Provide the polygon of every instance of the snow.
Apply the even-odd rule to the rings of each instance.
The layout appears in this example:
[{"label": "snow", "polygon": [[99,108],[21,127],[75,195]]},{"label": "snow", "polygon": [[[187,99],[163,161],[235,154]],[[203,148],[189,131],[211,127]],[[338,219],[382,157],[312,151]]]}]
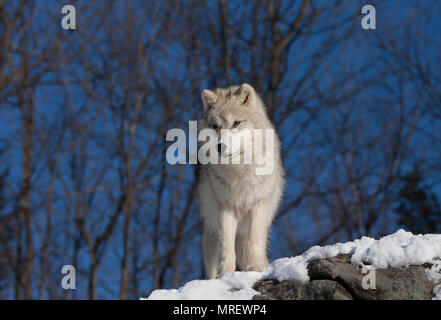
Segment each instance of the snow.
[{"label": "snow", "polygon": [[[313,246],[301,255],[295,257],[278,259],[274,261],[262,272],[236,272],[225,275],[219,279],[205,280],[192,280],[179,289],[163,290],[154,290],[147,299],[158,300],[233,300],[250,299],[259,292],[251,288],[255,282],[262,279],[291,280],[309,281],[307,266],[308,261],[333,257],[339,254],[351,254],[351,262],[356,265],[368,264],[372,268],[380,269],[390,267],[402,267],[412,265],[420,265],[431,262],[432,267],[426,270],[427,277],[436,283],[441,281],[441,234],[414,235],[401,229],[395,233],[376,240],[372,238],[366,237],[349,242],[325,246]],[[441,299],[441,283],[434,290],[434,299]]]},{"label": "snow", "polygon": [[307,266],[307,261],[304,256],[295,256],[297,257],[285,258],[277,259],[272,263],[263,271],[261,275],[261,279],[276,279],[280,281],[287,280],[299,280],[304,282],[309,281]]},{"label": "snow", "polygon": [[201,280],[194,280],[189,282],[179,289],[163,290],[156,290],[152,292],[148,299],[155,300],[216,300],[220,299],[231,300],[249,300],[255,295],[260,293],[252,289],[252,285],[261,278],[261,273],[257,272],[235,272],[224,275],[221,279]]},{"label": "snow", "polygon": [[434,289],[434,300],[441,300],[441,260],[434,260],[433,263],[432,267],[428,269],[426,269],[426,274],[428,279],[432,280],[433,282],[437,284]]}]

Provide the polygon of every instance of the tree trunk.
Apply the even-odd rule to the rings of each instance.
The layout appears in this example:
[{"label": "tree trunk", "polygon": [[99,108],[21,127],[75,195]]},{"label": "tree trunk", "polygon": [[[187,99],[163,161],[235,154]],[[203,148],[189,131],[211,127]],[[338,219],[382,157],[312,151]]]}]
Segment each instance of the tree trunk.
[{"label": "tree trunk", "polygon": [[23,218],[25,235],[25,252],[23,272],[21,280],[22,282],[24,293],[24,299],[32,299],[31,277],[31,273],[33,258],[32,227],[32,218],[30,208],[30,200],[31,182],[32,168],[33,128],[33,91],[28,87],[23,89],[24,100],[22,98],[23,135],[22,175],[21,190],[19,201],[19,215]]},{"label": "tree trunk", "polygon": [[89,283],[88,288],[89,300],[97,300],[97,294],[96,289],[97,285],[98,265],[96,262],[91,262],[91,266],[89,276]]}]

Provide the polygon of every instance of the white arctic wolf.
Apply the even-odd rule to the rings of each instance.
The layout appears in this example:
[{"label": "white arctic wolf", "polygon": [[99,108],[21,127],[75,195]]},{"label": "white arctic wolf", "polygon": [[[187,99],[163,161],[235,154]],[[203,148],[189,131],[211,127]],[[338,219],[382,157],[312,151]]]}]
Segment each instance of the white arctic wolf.
[{"label": "white arctic wolf", "polygon": [[[272,131],[274,138],[270,152],[273,162],[273,167],[270,173],[260,175],[255,173],[259,164],[242,161],[238,164],[207,164],[203,165],[200,172],[199,191],[199,198],[201,217],[203,221],[203,252],[206,275],[209,279],[219,277],[226,273],[234,272],[237,264],[241,271],[260,271],[266,267],[268,263],[266,252],[267,241],[269,229],[276,212],[283,191],[284,181],[284,172],[281,161],[280,150],[280,143],[273,126],[267,115],[261,99],[250,84],[243,84],[239,86],[233,86],[226,88],[218,88],[215,92],[208,90],[202,90],[202,99],[204,107],[204,116],[199,125],[199,129],[210,128],[216,130],[220,139],[216,141],[220,153],[230,159],[234,155],[222,149],[230,150],[228,143],[222,136],[233,136],[247,129],[255,134],[256,129],[263,131]],[[239,156],[243,155],[245,149],[251,146],[245,142],[240,145]],[[262,134],[261,144],[265,145],[266,134]],[[257,143],[253,137],[251,147]]]}]

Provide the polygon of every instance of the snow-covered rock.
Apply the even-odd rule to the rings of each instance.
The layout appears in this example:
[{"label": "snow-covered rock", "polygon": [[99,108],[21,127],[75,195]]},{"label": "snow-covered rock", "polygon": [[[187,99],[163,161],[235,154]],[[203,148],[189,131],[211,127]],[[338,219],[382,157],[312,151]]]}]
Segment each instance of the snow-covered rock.
[{"label": "snow-covered rock", "polygon": [[[376,269],[397,268],[412,266],[425,266],[420,270],[425,270],[425,277],[430,280],[433,285],[433,294],[435,299],[441,299],[441,241],[441,234],[414,235],[401,229],[395,233],[376,240],[372,238],[366,237],[349,242],[320,247],[314,246],[299,256],[278,259],[273,262],[262,272],[236,272],[224,275],[221,279],[205,280],[192,280],[179,289],[153,291],[147,299],[163,299],[172,300],[181,299],[185,300],[190,299],[222,299],[229,300],[250,299],[259,294],[252,286],[260,280],[269,279],[276,280],[276,283],[287,280],[296,280],[301,283],[305,283],[311,280],[308,268],[311,261],[327,259],[341,255],[347,255],[349,264],[360,269],[360,278],[362,269],[366,274],[370,270]],[[385,272],[386,276],[390,278],[390,272]],[[309,285],[308,287],[318,287]]]}]

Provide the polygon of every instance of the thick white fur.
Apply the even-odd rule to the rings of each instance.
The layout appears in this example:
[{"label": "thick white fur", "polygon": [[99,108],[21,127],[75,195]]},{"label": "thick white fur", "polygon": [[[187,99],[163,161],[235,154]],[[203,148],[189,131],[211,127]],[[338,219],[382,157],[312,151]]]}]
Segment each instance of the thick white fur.
[{"label": "thick white fur", "polygon": [[[270,175],[256,175],[256,164],[209,164],[202,166],[200,174],[199,189],[199,198],[201,217],[203,221],[203,252],[206,275],[209,278],[215,278],[236,270],[236,265],[243,271],[260,271],[268,265],[266,250],[269,230],[277,209],[283,191],[284,181],[284,172],[280,157],[280,143],[276,135],[274,150],[274,169]],[[244,84],[240,86],[234,86],[223,89],[219,87],[215,92],[208,90],[203,90],[202,99],[204,106],[204,116],[199,125],[200,129],[209,128],[216,123],[219,136],[221,129],[227,129],[233,132],[246,129],[274,129],[272,124],[267,115],[261,99],[250,85]],[[241,121],[239,126],[234,127],[235,121]]]}]

